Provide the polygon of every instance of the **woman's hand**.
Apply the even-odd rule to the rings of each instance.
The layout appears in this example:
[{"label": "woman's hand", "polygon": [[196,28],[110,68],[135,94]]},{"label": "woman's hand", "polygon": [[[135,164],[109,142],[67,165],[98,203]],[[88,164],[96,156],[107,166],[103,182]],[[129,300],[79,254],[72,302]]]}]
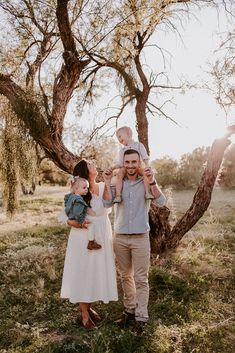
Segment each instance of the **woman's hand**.
[{"label": "woman's hand", "polygon": [[75,220],[67,220],[67,224],[70,226],[74,227],[75,228],[80,228],[87,229],[90,223],[88,220],[86,220],[81,224],[79,223]]},{"label": "woman's hand", "polygon": [[83,228],[87,229],[88,228],[90,223],[91,223],[89,220],[85,219],[82,225],[82,229]]}]

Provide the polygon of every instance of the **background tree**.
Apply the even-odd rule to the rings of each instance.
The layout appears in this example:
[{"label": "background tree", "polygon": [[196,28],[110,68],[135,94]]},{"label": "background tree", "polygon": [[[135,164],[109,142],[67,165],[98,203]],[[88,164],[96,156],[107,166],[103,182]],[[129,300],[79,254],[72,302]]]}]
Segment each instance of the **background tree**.
[{"label": "background tree", "polygon": [[[167,156],[160,159],[157,159],[152,162],[152,166],[156,171],[156,177],[160,185],[164,188],[172,187],[175,189],[190,188],[196,188],[200,181],[201,175],[202,175],[209,152],[209,147],[201,147],[195,149],[190,153],[184,154],[181,158],[179,162]],[[219,172],[217,180],[218,185],[224,188],[231,188],[235,187],[235,146],[233,143],[225,152],[220,171]]]},{"label": "background tree", "polygon": [[209,148],[204,147],[200,147],[195,149],[190,153],[184,154],[180,159],[177,174],[177,185],[182,188],[188,188],[197,187],[200,181],[200,178],[205,167],[205,164],[208,157],[209,152]]},{"label": "background tree", "polygon": [[40,185],[44,184],[57,185],[64,186],[68,184],[68,174],[59,168],[50,160],[46,158],[41,161],[38,171],[38,181]]},{"label": "background tree", "polygon": [[159,159],[154,160],[151,164],[152,166],[156,171],[156,177],[159,184],[164,188],[172,186],[175,187],[177,182],[177,177],[178,165],[177,161],[167,156],[164,157]]},{"label": "background tree", "polygon": [[[4,125],[1,132],[0,147],[0,172],[3,185],[3,197],[5,201],[6,210],[11,216],[16,211],[18,204],[18,200],[17,195],[21,186],[24,193],[28,193],[29,189],[33,194],[35,185],[35,178],[37,171],[37,160],[35,144],[30,135],[28,135],[22,126],[17,123],[17,120],[8,103],[2,101],[0,112],[1,116],[4,117]],[[32,181],[34,181],[34,185],[32,185]]]},{"label": "background tree", "polygon": [[234,188],[235,186],[235,145],[233,144],[226,152],[224,158],[220,173],[219,172],[218,182],[219,186],[224,187]]},{"label": "background tree", "polygon": [[80,127],[79,128],[79,124],[71,125],[71,124],[65,128],[64,135],[64,139],[65,143],[74,153],[82,158],[93,160],[98,166],[100,170],[104,170],[110,166],[113,162],[115,158],[118,149],[118,145],[113,137],[109,137],[102,135],[96,135],[91,138],[92,131],[88,130],[85,130]]},{"label": "background tree", "polygon": [[[215,87],[215,95],[217,102],[226,110],[224,111],[229,111],[230,107],[235,105],[235,90],[234,86],[235,64],[235,29],[227,34],[226,40],[223,40],[218,50],[223,54],[222,60],[217,60],[214,65],[212,71],[212,75],[214,79]],[[235,126],[235,119],[233,123]]]}]

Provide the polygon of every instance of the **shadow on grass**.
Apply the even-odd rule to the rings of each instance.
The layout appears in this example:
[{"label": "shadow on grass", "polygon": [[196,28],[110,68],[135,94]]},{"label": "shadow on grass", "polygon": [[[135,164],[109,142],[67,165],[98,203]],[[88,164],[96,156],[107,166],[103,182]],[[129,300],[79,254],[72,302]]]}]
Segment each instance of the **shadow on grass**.
[{"label": "shadow on grass", "polygon": [[204,309],[207,305],[206,296],[204,296],[210,286],[210,282],[209,278],[206,280],[195,273],[187,273],[187,280],[181,278],[175,275],[172,275],[162,269],[155,267],[153,267],[150,273],[150,285],[151,289],[150,293],[151,303],[151,313],[153,318],[163,324],[168,325],[173,325],[175,324],[180,325],[193,319],[196,311]]}]

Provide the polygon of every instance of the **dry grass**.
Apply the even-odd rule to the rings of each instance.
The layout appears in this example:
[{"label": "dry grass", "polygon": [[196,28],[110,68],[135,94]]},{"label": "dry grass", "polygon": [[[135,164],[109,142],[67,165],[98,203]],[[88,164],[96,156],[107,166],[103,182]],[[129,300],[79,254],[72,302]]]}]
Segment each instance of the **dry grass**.
[{"label": "dry grass", "polygon": [[61,209],[63,204],[63,195],[68,191],[68,187],[61,187],[41,186],[36,188],[36,191],[34,195],[22,195],[20,198],[20,205],[19,212],[15,215],[13,219],[9,218],[4,214],[3,209],[0,208],[0,234],[10,231],[18,231],[35,226],[40,225],[57,224],[57,215]]},{"label": "dry grass", "polygon": [[[103,353],[215,353],[232,353],[235,342],[233,326],[234,288],[232,265],[234,259],[235,207],[235,191],[215,190],[210,208],[196,226],[185,236],[177,249],[164,254],[153,261],[150,273],[150,322],[146,328],[144,336],[138,338],[131,329],[120,330],[113,325],[113,320],[120,314],[122,307],[121,301],[107,306],[98,303],[97,308],[102,312],[104,319],[96,333],[88,333],[75,322],[79,308],[59,299],[59,295],[68,228],[57,223],[57,215],[61,209],[63,197],[68,188],[54,187],[38,187],[34,196],[21,198],[19,213],[11,220],[2,214],[0,220],[0,272],[1,280],[0,303],[0,353],[64,353],[86,352]],[[176,220],[191,203],[193,191],[176,191],[169,193],[169,204]]]},{"label": "dry grass", "polygon": [[[211,202],[209,207],[205,214],[206,217],[210,216],[211,212],[218,220],[226,220],[231,218],[235,219],[235,190],[230,190],[215,188],[212,194]],[[179,191],[173,190],[172,194],[174,202],[174,206],[178,217],[182,215],[187,209],[191,204],[194,194],[194,190],[183,190]]]}]

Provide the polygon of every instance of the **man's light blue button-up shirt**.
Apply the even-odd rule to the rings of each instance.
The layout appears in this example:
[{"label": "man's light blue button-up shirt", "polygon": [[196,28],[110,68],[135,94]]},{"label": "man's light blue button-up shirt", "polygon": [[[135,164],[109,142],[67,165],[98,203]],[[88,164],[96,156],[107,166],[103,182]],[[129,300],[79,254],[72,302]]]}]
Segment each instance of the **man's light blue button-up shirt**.
[{"label": "man's light blue button-up shirt", "polygon": [[[122,202],[114,205],[115,209],[115,214],[114,229],[115,233],[124,234],[139,234],[148,232],[150,228],[149,225],[149,218],[148,213],[150,205],[150,200],[145,200],[145,190],[142,176],[134,180],[123,179],[123,183],[122,198]],[[162,194],[157,198],[152,201],[158,206],[161,207],[165,205],[166,201],[166,197]],[[113,200],[115,196],[115,187],[111,186],[112,194],[112,201],[103,201],[105,207],[111,207],[113,204]]]}]

